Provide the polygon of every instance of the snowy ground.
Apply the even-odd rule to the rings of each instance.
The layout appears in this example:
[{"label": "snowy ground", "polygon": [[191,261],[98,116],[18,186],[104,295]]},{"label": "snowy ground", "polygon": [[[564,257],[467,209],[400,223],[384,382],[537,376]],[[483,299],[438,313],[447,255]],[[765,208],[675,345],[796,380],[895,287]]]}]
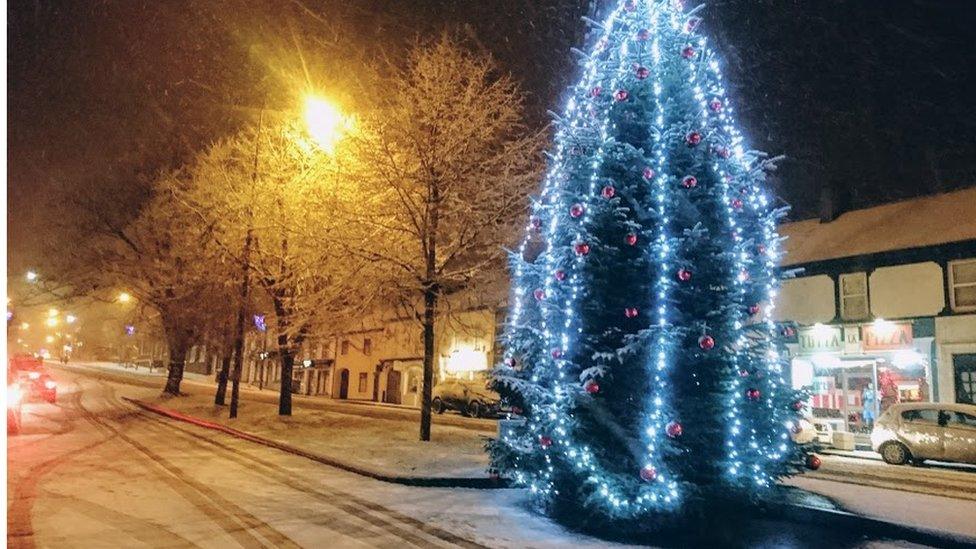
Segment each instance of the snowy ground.
[{"label": "snowy ground", "polygon": [[[158,386],[111,383],[100,377],[63,371],[54,373],[62,381],[59,406],[33,405],[25,419],[25,434],[9,440],[9,542],[14,546],[317,546],[344,547],[375,546],[606,547],[608,542],[573,534],[528,510],[525,491],[416,488],[382,483],[227,436],[132,409],[120,396],[151,400],[159,396]],[[296,416],[279,421],[271,404],[247,401],[235,426],[321,453],[402,474],[482,474],[486,463],[480,449],[482,432],[435,425],[434,442],[425,446],[416,441],[416,421],[369,418],[334,411],[296,409]],[[918,494],[811,477],[789,481],[795,486],[827,495],[860,514],[974,536],[976,503],[971,500]],[[843,546],[878,546],[878,542],[835,538],[845,534],[766,522],[751,527],[743,545],[816,547],[839,543]],[[935,485],[941,476],[958,483],[976,478],[972,473],[888,466],[872,461],[827,457],[821,472],[832,471],[841,478],[866,475],[857,467],[875,467],[873,474],[907,481],[931,474],[922,481]],[[212,392],[203,387],[190,389],[191,397],[167,400],[163,405],[213,419]],[[653,545],[667,540],[645,540]]]}]

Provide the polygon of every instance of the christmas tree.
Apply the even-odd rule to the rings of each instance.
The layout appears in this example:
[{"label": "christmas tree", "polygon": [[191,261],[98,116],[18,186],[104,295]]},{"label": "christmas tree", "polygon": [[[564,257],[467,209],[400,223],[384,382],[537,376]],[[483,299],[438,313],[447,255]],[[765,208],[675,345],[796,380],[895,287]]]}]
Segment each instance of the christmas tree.
[{"label": "christmas tree", "polygon": [[571,91],[564,113],[556,118],[555,142],[541,194],[534,203],[525,241],[512,257],[513,291],[504,342],[506,358],[494,371],[495,385],[522,421],[489,445],[494,467],[520,485],[527,486],[550,513],[578,525],[607,525],[680,515],[688,503],[718,496],[750,501],[774,487],[776,479],[801,470],[806,452],[789,437],[802,409],[802,399],[783,378],[787,358],[772,313],[777,287],[780,242],[774,226],[785,210],[774,206],[764,190],[768,158],[747,149],[735,125],[717,61],[701,32],[701,19],[671,0],[623,0],[601,25],[592,21],[598,35],[589,53],[582,53],[584,77]]}]

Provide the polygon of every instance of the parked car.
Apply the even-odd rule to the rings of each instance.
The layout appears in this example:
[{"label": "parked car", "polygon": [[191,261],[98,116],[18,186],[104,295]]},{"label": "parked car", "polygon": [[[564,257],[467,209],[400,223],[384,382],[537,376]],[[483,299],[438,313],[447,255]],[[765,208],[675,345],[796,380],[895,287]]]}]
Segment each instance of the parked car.
[{"label": "parked car", "polygon": [[816,418],[809,417],[799,419],[797,423],[799,428],[792,433],[792,439],[798,443],[803,444],[815,442],[819,444],[831,445],[833,441],[833,428],[829,422]]},{"label": "parked car", "polygon": [[449,409],[457,410],[463,415],[475,417],[488,417],[496,415],[499,411],[500,403],[500,395],[488,388],[486,377],[482,377],[471,380],[453,378],[443,380],[434,386],[432,393],[432,410],[436,413],[440,414]]},{"label": "parked car", "polygon": [[886,463],[898,465],[909,463],[919,464],[927,459],[976,464],[976,405],[939,403],[903,403],[890,406],[877,420],[871,434],[872,448],[881,455]]},{"label": "parked car", "polygon": [[8,435],[14,435],[20,433],[22,422],[22,413],[23,391],[20,380],[18,375],[8,369],[7,384],[7,398],[6,402],[7,414],[7,431]]}]

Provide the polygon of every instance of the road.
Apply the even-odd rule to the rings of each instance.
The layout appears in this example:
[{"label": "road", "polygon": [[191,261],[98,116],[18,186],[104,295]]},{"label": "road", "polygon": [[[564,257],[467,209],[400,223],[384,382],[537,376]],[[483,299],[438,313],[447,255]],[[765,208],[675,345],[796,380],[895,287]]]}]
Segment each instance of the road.
[{"label": "road", "polygon": [[[25,410],[24,433],[8,440],[8,546],[17,547],[293,547],[609,547],[615,544],[573,533],[530,511],[523,491],[420,488],[394,485],[371,480],[272,449],[183,423],[176,423],[133,408],[121,396],[140,396],[139,391],[152,391],[77,372],[61,372],[58,405],[32,404]],[[803,539],[825,539],[794,525],[785,535],[782,526],[770,525],[753,533],[757,543],[774,539],[788,546],[805,546]],[[885,489],[888,498],[899,494]]]}]

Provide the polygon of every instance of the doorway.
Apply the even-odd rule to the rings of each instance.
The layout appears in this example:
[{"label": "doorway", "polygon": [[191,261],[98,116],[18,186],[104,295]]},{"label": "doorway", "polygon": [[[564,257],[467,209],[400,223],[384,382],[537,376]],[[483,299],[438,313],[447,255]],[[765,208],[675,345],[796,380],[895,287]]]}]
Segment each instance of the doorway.
[{"label": "doorway", "polygon": [[342,369],[340,373],[339,390],[339,399],[348,399],[349,379],[349,369]]},{"label": "doorway", "polygon": [[400,384],[401,382],[401,373],[391,367],[387,375],[387,381],[385,395],[385,402],[393,404],[401,404],[402,397]]}]

